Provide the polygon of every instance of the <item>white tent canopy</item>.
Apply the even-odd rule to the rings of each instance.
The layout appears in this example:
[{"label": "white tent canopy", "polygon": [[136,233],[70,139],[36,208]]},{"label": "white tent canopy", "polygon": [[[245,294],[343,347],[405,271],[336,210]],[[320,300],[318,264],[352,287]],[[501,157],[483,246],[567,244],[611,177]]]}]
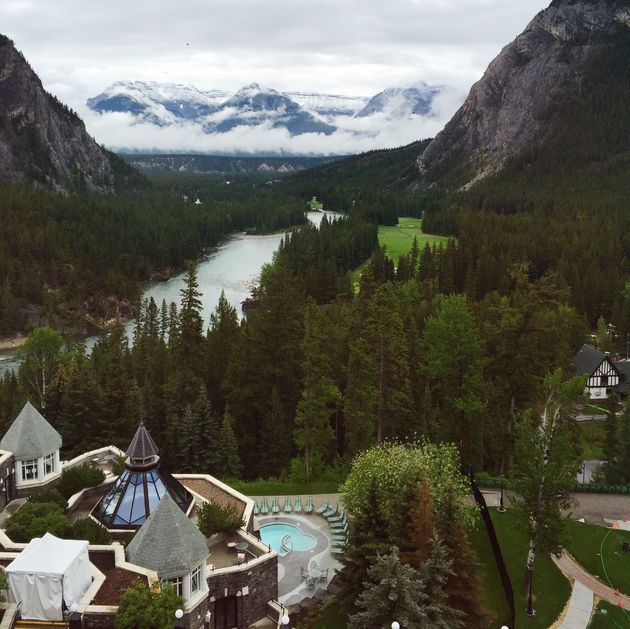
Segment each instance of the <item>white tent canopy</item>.
[{"label": "white tent canopy", "polygon": [[79,601],[91,585],[91,573],[87,541],[64,540],[47,533],[43,537],[33,539],[16,558],[5,569],[8,579],[11,600],[19,604],[19,608],[22,618],[36,620],[63,620],[62,599],[68,608]]}]

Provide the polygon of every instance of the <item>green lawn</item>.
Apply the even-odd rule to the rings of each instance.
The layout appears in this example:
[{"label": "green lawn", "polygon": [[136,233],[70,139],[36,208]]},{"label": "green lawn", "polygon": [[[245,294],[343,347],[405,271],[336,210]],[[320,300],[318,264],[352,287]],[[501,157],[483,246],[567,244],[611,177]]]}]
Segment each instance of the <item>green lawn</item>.
[{"label": "green lawn", "polygon": [[621,544],[625,541],[630,543],[630,531],[623,531],[610,529],[595,525],[571,521],[568,528],[569,532],[566,547],[568,552],[589,572],[611,587],[618,588],[625,594],[630,594],[630,551],[621,551]]},{"label": "green lawn", "polygon": [[589,624],[587,629],[630,629],[630,613],[622,608],[611,604],[605,601],[600,601],[597,606],[595,611]]},{"label": "green lawn", "polygon": [[420,251],[424,248],[426,243],[432,246],[434,244],[446,244],[449,237],[427,234],[422,231],[422,220],[418,218],[404,217],[399,217],[399,221],[397,226],[379,226],[378,239],[380,245],[386,247],[386,252],[388,257],[392,258],[397,262],[400,255],[407,254],[411,249],[415,236],[417,239]]},{"label": "green lawn", "polygon": [[577,423],[580,435],[580,445],[583,459],[602,459],[606,435],[606,421],[584,421]]},{"label": "green lawn", "polygon": [[507,621],[509,610],[503,591],[501,582],[495,564],[487,534],[483,524],[480,519],[478,524],[470,534],[470,542],[479,562],[484,581],[484,601],[486,609],[490,611],[493,615],[493,623],[490,627],[493,629],[500,627]]},{"label": "green lawn", "polygon": [[248,496],[272,496],[303,495],[328,494],[337,493],[339,483],[335,482],[323,481],[306,484],[278,481],[271,481],[261,480],[248,482],[239,480],[231,480],[227,483],[238,491]]},{"label": "green lawn", "polygon": [[[513,511],[509,510],[501,515],[491,508],[491,513],[497,535],[511,580],[514,591],[516,612],[516,626],[520,628],[534,628],[541,629],[549,627],[560,615],[570,595],[571,585],[547,555],[539,553],[536,558],[533,586],[535,617],[530,619],[524,612],[527,603],[525,588],[525,569],[528,543],[525,525]],[[493,600],[492,608],[500,611],[505,604],[497,576],[487,576],[487,600]],[[475,542],[474,546],[486,575],[496,572],[494,560],[489,551],[485,551]]]},{"label": "green lawn", "polygon": [[[445,236],[427,234],[422,231],[422,219],[409,217],[399,217],[399,221],[397,226],[388,226],[380,225],[378,232],[378,240],[380,246],[385,246],[387,256],[394,259],[396,264],[400,255],[409,253],[412,247],[414,237],[417,237],[420,253],[427,242],[431,246],[434,244],[446,244],[449,238]],[[352,284],[358,292],[358,285],[361,274],[367,262],[366,262],[352,272]]]}]

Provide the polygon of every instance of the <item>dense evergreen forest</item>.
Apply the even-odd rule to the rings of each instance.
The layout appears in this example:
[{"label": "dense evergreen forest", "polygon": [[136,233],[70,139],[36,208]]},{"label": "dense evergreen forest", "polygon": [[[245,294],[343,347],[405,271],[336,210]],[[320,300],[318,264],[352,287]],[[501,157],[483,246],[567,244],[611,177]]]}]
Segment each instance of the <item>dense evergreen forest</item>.
[{"label": "dense evergreen forest", "polygon": [[[304,200],[316,193],[332,209],[348,210],[348,218],[289,231],[271,265],[264,269],[247,318],[239,324],[234,308],[222,299],[207,331],[203,329],[194,267],[190,268],[181,311],[168,304],[143,303],[133,343],[118,330],[103,338],[90,356],[56,346],[45,395],[39,395],[39,404],[63,433],[68,454],[107,442],[125,446],[140,418],[146,419],[174,470],[210,471],[220,476],[321,478],[342,475],[351,457],[376,442],[423,437],[456,442],[464,461],[493,472],[504,472],[512,455],[514,422],[539,399],[547,372],[566,366],[599,317],[615,324],[621,346],[630,330],[630,287],[628,283],[630,114],[615,104],[627,101],[630,71],[619,47],[611,49],[603,78],[584,81],[579,94],[567,92],[567,102],[584,133],[575,135],[556,109],[558,132],[544,148],[515,157],[499,175],[486,179],[467,192],[415,191],[408,187],[409,159],[421,145],[334,162],[270,185],[249,178],[229,187],[219,178],[167,178],[155,189],[119,199],[60,198],[17,186],[3,186],[5,225],[0,261],[4,330],[11,330],[9,303],[47,303],[56,296],[78,302],[94,292],[131,292],[153,269],[184,264],[232,230],[282,228],[303,223]],[[377,224],[393,224],[402,215],[423,216],[424,229],[454,236],[444,248],[417,248],[396,261],[377,245]],[[6,375],[0,386],[0,420],[9,423],[27,395],[34,397],[38,371],[26,361],[19,375]],[[368,259],[356,288],[348,273]],[[75,430],[89,422],[92,431]]]},{"label": "dense evergreen forest", "polygon": [[[173,270],[183,269],[188,261],[197,259],[207,247],[214,246],[229,233],[242,230],[272,231],[303,223],[303,203],[298,199],[275,195],[275,189],[256,178],[244,178],[232,183],[228,191],[222,180],[194,178],[174,180],[168,178],[136,190],[109,197],[80,195],[64,196],[38,190],[28,186],[0,182],[0,336],[23,330],[26,325],[43,321],[59,327],[82,329],[86,312],[99,320],[112,317],[110,295],[116,301],[125,299],[133,303],[140,297],[139,282],[150,278],[153,272],[166,274]],[[28,310],[37,312],[36,320],[27,320]]]}]

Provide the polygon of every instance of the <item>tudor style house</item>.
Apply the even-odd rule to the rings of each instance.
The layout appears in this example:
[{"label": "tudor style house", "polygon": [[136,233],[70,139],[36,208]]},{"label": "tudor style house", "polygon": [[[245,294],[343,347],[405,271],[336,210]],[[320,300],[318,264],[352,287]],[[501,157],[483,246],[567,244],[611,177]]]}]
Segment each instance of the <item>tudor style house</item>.
[{"label": "tudor style house", "polygon": [[612,394],[625,395],[630,384],[630,361],[626,360],[613,361],[608,353],[604,353],[591,345],[584,344],[574,357],[573,366],[576,375],[583,375],[587,377],[585,393],[591,400],[601,400],[606,399]]}]

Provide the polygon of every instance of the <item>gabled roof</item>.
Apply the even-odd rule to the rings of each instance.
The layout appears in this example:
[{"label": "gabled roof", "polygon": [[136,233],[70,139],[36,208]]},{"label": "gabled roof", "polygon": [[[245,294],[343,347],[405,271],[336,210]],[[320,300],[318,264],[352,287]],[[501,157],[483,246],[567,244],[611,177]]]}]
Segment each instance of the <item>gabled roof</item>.
[{"label": "gabled roof", "polygon": [[576,354],[573,362],[576,373],[580,375],[591,375],[607,356],[605,353],[585,343]]},{"label": "gabled roof", "polygon": [[44,456],[60,449],[62,444],[62,437],[28,400],[0,442],[0,448],[13,453],[16,459],[32,459]]},{"label": "gabled roof", "polygon": [[157,572],[160,579],[185,575],[209,556],[206,539],[196,526],[175,503],[169,494],[165,494],[156,509],[138,531],[126,549],[127,560],[132,563]]},{"label": "gabled roof", "polygon": [[158,448],[143,423],[141,422],[127,450],[127,454],[130,460],[145,460],[158,455]]},{"label": "gabled roof", "polygon": [[621,376],[618,384],[615,388],[616,391],[623,394],[627,394],[630,387],[630,360],[620,360],[613,363],[620,373]]}]

